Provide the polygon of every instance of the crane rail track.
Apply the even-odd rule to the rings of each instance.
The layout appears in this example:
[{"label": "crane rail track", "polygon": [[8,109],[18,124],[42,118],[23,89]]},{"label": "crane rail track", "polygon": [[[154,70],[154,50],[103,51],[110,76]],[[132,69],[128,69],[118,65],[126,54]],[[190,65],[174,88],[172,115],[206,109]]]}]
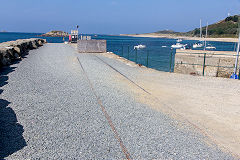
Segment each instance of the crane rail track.
[{"label": "crane rail track", "polygon": [[[182,115],[176,112],[176,110],[172,108],[172,107],[167,104],[162,104],[168,107],[168,109],[172,110],[174,113],[176,115],[182,118],[182,120],[186,122],[191,125],[191,126],[195,128],[203,135],[204,135],[209,138],[209,140],[216,144],[218,144],[212,135],[210,135],[203,129],[199,127],[195,124],[191,122],[186,118]],[[153,95],[145,89],[132,80],[124,74],[122,73],[118,70],[112,66],[102,59],[95,55],[93,55],[103,63],[112,69],[125,78],[140,89],[146,93],[151,96],[158,101],[160,101],[159,98]],[[121,141],[121,143],[120,144],[123,149],[122,149],[125,154],[128,160],[129,158],[130,160],[130,155],[126,148],[123,144],[120,138],[121,137],[119,137],[117,138],[119,142]],[[237,155],[232,153],[227,147],[223,146],[221,146],[223,149],[229,153],[230,153],[236,157],[240,157]],[[106,110],[102,108],[104,108],[101,103],[102,110]],[[110,116],[109,115],[105,115],[105,116],[110,118]],[[82,68],[82,66],[80,62],[78,58],[78,60]],[[116,132],[117,134],[116,129],[111,128],[116,131],[113,132]],[[95,91],[94,92],[95,96],[97,96],[95,92]],[[87,80],[91,83],[90,80],[89,79]],[[86,72],[84,71],[86,75],[87,76]],[[91,88],[92,86],[93,88],[92,84],[91,84]],[[100,101],[100,102],[102,101],[98,98]],[[120,136],[118,134],[116,135]],[[93,91],[94,89],[92,88]],[[112,122],[111,123],[113,126]],[[114,125],[113,127],[115,128]],[[125,152],[126,150],[126,154]]]},{"label": "crane rail track", "polygon": [[[167,104],[162,104],[168,107],[168,109],[169,109],[176,115],[180,117],[181,117],[182,120],[186,122],[190,125],[195,128],[203,135],[209,138],[209,140],[216,144],[218,144],[216,140],[215,140],[213,136],[208,133],[203,129],[192,122],[186,118],[182,115],[176,112],[176,110],[171,107],[171,106]],[[155,100],[160,101],[159,98],[153,95],[145,89],[132,80],[115,68],[109,64],[105,61],[98,57],[99,56],[93,55],[106,65],[108,66],[118,73],[124,77],[136,86],[146,93],[154,98]],[[237,155],[232,153],[227,147],[223,146],[221,146],[222,148],[236,157],[240,157]]]},{"label": "crane rail track", "polygon": [[146,93],[150,95],[152,94],[146,90],[135,82],[122,73],[118,70],[103,60],[97,56],[95,54],[96,59],[97,58],[105,64],[114,70],[125,78],[133,84],[142,90]]},{"label": "crane rail track", "polygon": [[106,110],[101,100],[97,94],[94,88],[92,83],[89,78],[83,66],[78,57],[77,58],[82,70],[83,71],[86,78],[89,84],[91,89],[93,92],[93,93],[97,99],[98,104],[99,104],[104,115],[108,122],[108,123],[112,130],[114,134],[114,136],[117,140],[118,141],[123,152],[128,160],[131,160],[131,158],[130,154],[127,149],[123,143],[123,142],[120,137],[120,136],[117,131],[116,128],[113,123],[110,116],[109,115]]}]

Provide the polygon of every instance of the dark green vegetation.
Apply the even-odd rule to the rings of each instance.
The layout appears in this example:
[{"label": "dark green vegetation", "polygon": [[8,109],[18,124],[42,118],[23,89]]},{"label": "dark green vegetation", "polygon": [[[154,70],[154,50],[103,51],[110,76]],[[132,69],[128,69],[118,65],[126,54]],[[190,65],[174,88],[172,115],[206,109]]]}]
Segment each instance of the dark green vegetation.
[{"label": "dark green vegetation", "polygon": [[[239,14],[234,16],[230,16],[223,20],[208,26],[208,37],[228,37],[230,38],[234,37],[238,37],[238,25],[240,18]],[[170,30],[160,31],[159,31],[155,33],[164,34],[172,34],[180,36],[199,36],[200,34],[200,28],[197,28],[192,31],[186,32],[175,32]],[[205,37],[206,31],[206,27],[207,26],[203,27],[203,34]]]}]

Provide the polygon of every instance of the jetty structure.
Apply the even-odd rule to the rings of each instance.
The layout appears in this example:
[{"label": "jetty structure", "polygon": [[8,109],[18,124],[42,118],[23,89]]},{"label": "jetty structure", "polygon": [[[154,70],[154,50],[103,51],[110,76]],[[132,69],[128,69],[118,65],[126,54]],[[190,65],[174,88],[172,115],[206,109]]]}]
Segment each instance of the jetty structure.
[{"label": "jetty structure", "polygon": [[[92,50],[103,51],[97,44],[104,44],[84,37],[76,43],[47,43],[42,39],[19,40],[0,44],[0,55],[2,67],[0,71],[0,134],[1,138],[0,145],[0,159],[139,159],[227,159],[232,160],[240,158],[240,130],[239,105],[240,87],[239,82],[231,79],[205,77],[163,72],[140,66],[135,63],[120,57],[112,53],[88,52],[92,45]],[[21,59],[21,61],[14,61],[15,57]]]}]

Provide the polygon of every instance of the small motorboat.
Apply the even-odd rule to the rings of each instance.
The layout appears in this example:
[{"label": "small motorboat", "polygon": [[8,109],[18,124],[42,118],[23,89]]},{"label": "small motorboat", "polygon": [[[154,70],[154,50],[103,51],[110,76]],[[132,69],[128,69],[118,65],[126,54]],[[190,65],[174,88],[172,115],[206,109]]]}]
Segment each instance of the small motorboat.
[{"label": "small motorboat", "polygon": [[146,48],[146,45],[140,45],[142,44],[135,46],[134,45],[134,49],[141,49]]},{"label": "small motorboat", "polygon": [[199,48],[203,47],[203,43],[199,42],[198,42],[194,44],[193,43],[193,48]]},{"label": "small motorboat", "polygon": [[207,46],[206,49],[216,49],[216,47],[212,46]]},{"label": "small motorboat", "polygon": [[186,45],[178,43],[176,43],[176,44],[171,46],[171,48],[178,49],[184,49]]},{"label": "small motorboat", "polygon": [[206,49],[215,49],[217,48],[211,45],[208,46],[206,46]]},{"label": "small motorboat", "polygon": [[166,48],[168,46],[162,46],[162,48]]}]

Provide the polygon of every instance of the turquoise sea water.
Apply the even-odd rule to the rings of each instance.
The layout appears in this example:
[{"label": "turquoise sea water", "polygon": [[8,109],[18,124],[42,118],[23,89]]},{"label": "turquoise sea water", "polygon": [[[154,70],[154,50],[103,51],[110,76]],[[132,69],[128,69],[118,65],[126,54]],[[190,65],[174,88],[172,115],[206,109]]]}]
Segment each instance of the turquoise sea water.
[{"label": "turquoise sea water", "polygon": [[[107,50],[113,52],[118,55],[122,56],[133,61],[137,61],[137,63],[162,71],[173,71],[175,54],[175,49],[171,50],[171,45],[176,44],[176,39],[158,38],[146,38],[118,36],[100,35],[95,39],[106,39],[107,41]],[[206,42],[211,45],[215,46],[217,51],[233,51],[236,47],[236,43],[228,42]],[[184,40],[180,43],[184,44],[188,44],[190,46],[199,41],[188,40]],[[144,49],[137,50],[137,54],[135,49],[134,51],[134,46],[139,45],[139,44],[146,45],[146,48]],[[128,52],[128,47],[129,49],[129,55]],[[162,47],[162,46],[166,46],[167,47]],[[170,68],[171,65],[171,70]]]},{"label": "turquoise sea water", "polygon": [[[94,39],[103,39],[107,40],[107,51],[112,52],[118,55],[122,56],[138,63],[158,70],[165,71],[170,71],[170,64],[173,70],[174,58],[175,50],[171,50],[171,45],[176,44],[176,39],[158,38],[150,38],[130,37],[122,36],[102,35],[98,35],[96,38],[94,35],[90,35]],[[31,38],[36,38],[42,33],[11,33],[7,32],[3,33],[0,32],[0,43],[13,40]],[[236,47],[236,43],[228,42],[208,42],[208,44],[215,46],[217,51],[233,51]],[[63,43],[63,37],[41,37],[47,39],[48,43]],[[187,44],[191,46],[198,41],[188,40],[184,40],[180,43]],[[146,45],[145,49],[134,50],[134,46],[139,45],[139,44]],[[165,45],[167,47],[161,47]],[[67,40],[67,38],[64,39]],[[172,52],[172,57],[171,55]]]},{"label": "turquoise sea water", "polygon": [[42,33],[23,33],[7,32],[0,32],[0,43],[8,41],[11,41],[19,39],[37,38],[41,38],[48,39],[46,40],[50,43],[61,43],[63,42],[63,38],[61,37],[39,37],[38,35],[44,34]]}]

